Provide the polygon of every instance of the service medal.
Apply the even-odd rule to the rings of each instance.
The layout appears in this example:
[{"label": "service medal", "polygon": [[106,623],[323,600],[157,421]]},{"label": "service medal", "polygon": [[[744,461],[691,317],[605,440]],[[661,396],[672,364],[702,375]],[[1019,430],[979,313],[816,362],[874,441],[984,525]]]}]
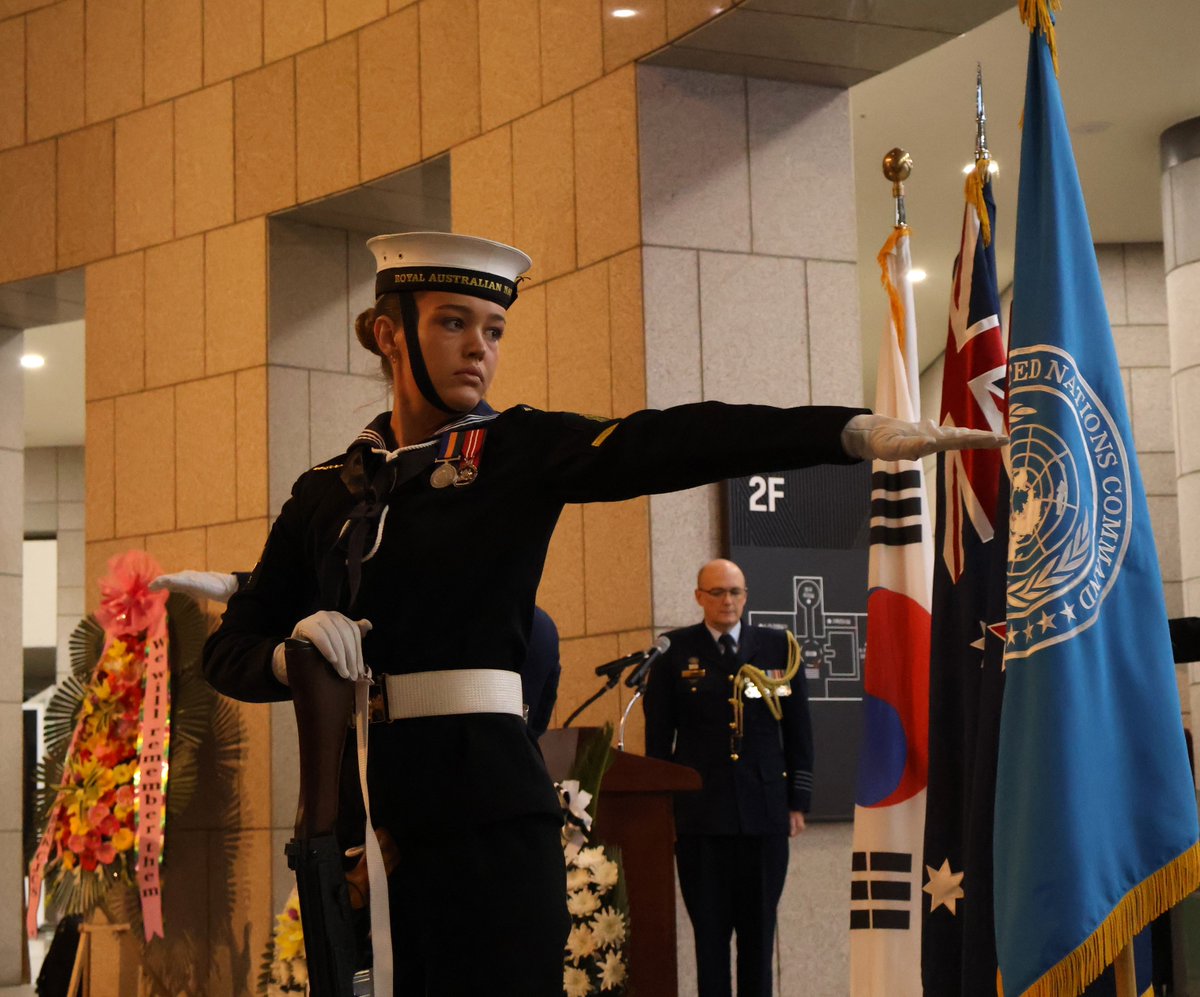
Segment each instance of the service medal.
[{"label": "service medal", "polygon": [[438,465],[432,473],[430,479],[430,484],[435,488],[439,489],[447,487],[456,482],[458,473],[454,467],[448,462],[443,462]]},{"label": "service medal", "polygon": [[478,473],[477,467],[472,463],[464,463],[458,470],[452,483],[457,487],[470,484],[476,477]]}]

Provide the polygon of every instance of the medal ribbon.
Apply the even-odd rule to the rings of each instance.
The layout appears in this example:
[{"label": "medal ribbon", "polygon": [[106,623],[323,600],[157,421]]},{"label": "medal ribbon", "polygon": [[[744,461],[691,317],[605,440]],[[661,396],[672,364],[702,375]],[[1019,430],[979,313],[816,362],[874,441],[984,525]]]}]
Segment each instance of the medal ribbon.
[{"label": "medal ribbon", "polygon": [[441,465],[456,462],[459,470],[467,466],[477,468],[486,437],[487,430],[483,428],[465,430],[454,430],[443,435],[439,441],[435,461]]}]

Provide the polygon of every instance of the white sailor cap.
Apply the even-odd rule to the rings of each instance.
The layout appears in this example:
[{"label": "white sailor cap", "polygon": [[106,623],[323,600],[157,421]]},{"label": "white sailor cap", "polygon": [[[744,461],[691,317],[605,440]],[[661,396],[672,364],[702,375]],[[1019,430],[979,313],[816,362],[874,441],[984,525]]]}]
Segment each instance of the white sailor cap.
[{"label": "white sailor cap", "polygon": [[516,298],[519,278],[531,265],[532,261],[526,254],[510,246],[482,238],[443,232],[410,232],[375,236],[365,243],[376,258],[377,273],[375,287],[376,298],[394,291],[440,290],[480,297],[507,308]]}]

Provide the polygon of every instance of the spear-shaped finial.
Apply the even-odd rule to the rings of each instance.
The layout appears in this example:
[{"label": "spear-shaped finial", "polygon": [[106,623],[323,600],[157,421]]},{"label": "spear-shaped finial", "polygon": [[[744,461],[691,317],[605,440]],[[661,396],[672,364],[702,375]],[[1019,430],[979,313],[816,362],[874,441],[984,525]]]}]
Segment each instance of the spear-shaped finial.
[{"label": "spear-shaped finial", "polygon": [[986,115],[983,92],[981,64],[977,62],[976,103],[977,131],[975,157],[977,161],[990,159],[987,143],[986,132]]}]

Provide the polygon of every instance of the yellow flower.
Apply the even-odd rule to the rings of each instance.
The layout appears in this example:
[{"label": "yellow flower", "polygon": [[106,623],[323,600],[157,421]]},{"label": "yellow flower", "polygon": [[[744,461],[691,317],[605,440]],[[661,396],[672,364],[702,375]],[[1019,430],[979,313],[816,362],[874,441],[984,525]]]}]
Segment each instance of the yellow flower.
[{"label": "yellow flower", "polygon": [[114,779],[117,784],[122,784],[132,781],[133,767],[130,763],[124,763],[114,767],[112,771]]},{"label": "yellow flower", "polygon": [[135,837],[133,833],[129,828],[121,827],[113,836],[111,840],[114,847],[118,852],[123,852],[128,850],[135,844]]},{"label": "yellow flower", "polygon": [[592,986],[586,971],[573,967],[564,967],[564,975],[563,986],[566,997],[583,997],[592,992]]},{"label": "yellow flower", "polygon": [[277,925],[275,934],[276,952],[279,958],[285,961],[290,961],[303,952],[304,942],[301,921],[292,919],[287,913],[276,916]]},{"label": "yellow flower", "polygon": [[89,823],[74,813],[69,820],[69,826],[71,834],[81,836],[86,835],[91,828]]},{"label": "yellow flower", "polygon": [[595,916],[591,924],[592,930],[598,944],[604,947],[614,946],[624,941],[626,929],[623,916],[611,907],[605,909]]},{"label": "yellow flower", "polygon": [[99,771],[96,778],[95,785],[99,793],[103,793],[115,786],[116,780],[113,770],[105,768]]},{"label": "yellow flower", "polygon": [[69,871],[73,870],[76,863],[76,857],[74,853],[69,851],[64,851],[62,854],[62,864],[65,870]]},{"label": "yellow flower", "polygon": [[600,907],[600,900],[588,889],[569,895],[567,902],[568,911],[574,917],[588,917]]},{"label": "yellow flower", "polygon": [[107,678],[101,682],[94,686],[94,694],[97,700],[104,701],[108,700],[111,696],[111,687]]},{"label": "yellow flower", "polygon": [[572,926],[566,944],[566,948],[572,963],[577,964],[581,958],[587,958],[597,949],[597,942],[590,928],[585,924]]},{"label": "yellow flower", "polygon": [[626,980],[626,968],[620,956],[615,951],[609,951],[600,966],[601,978],[601,990],[616,989]]}]

